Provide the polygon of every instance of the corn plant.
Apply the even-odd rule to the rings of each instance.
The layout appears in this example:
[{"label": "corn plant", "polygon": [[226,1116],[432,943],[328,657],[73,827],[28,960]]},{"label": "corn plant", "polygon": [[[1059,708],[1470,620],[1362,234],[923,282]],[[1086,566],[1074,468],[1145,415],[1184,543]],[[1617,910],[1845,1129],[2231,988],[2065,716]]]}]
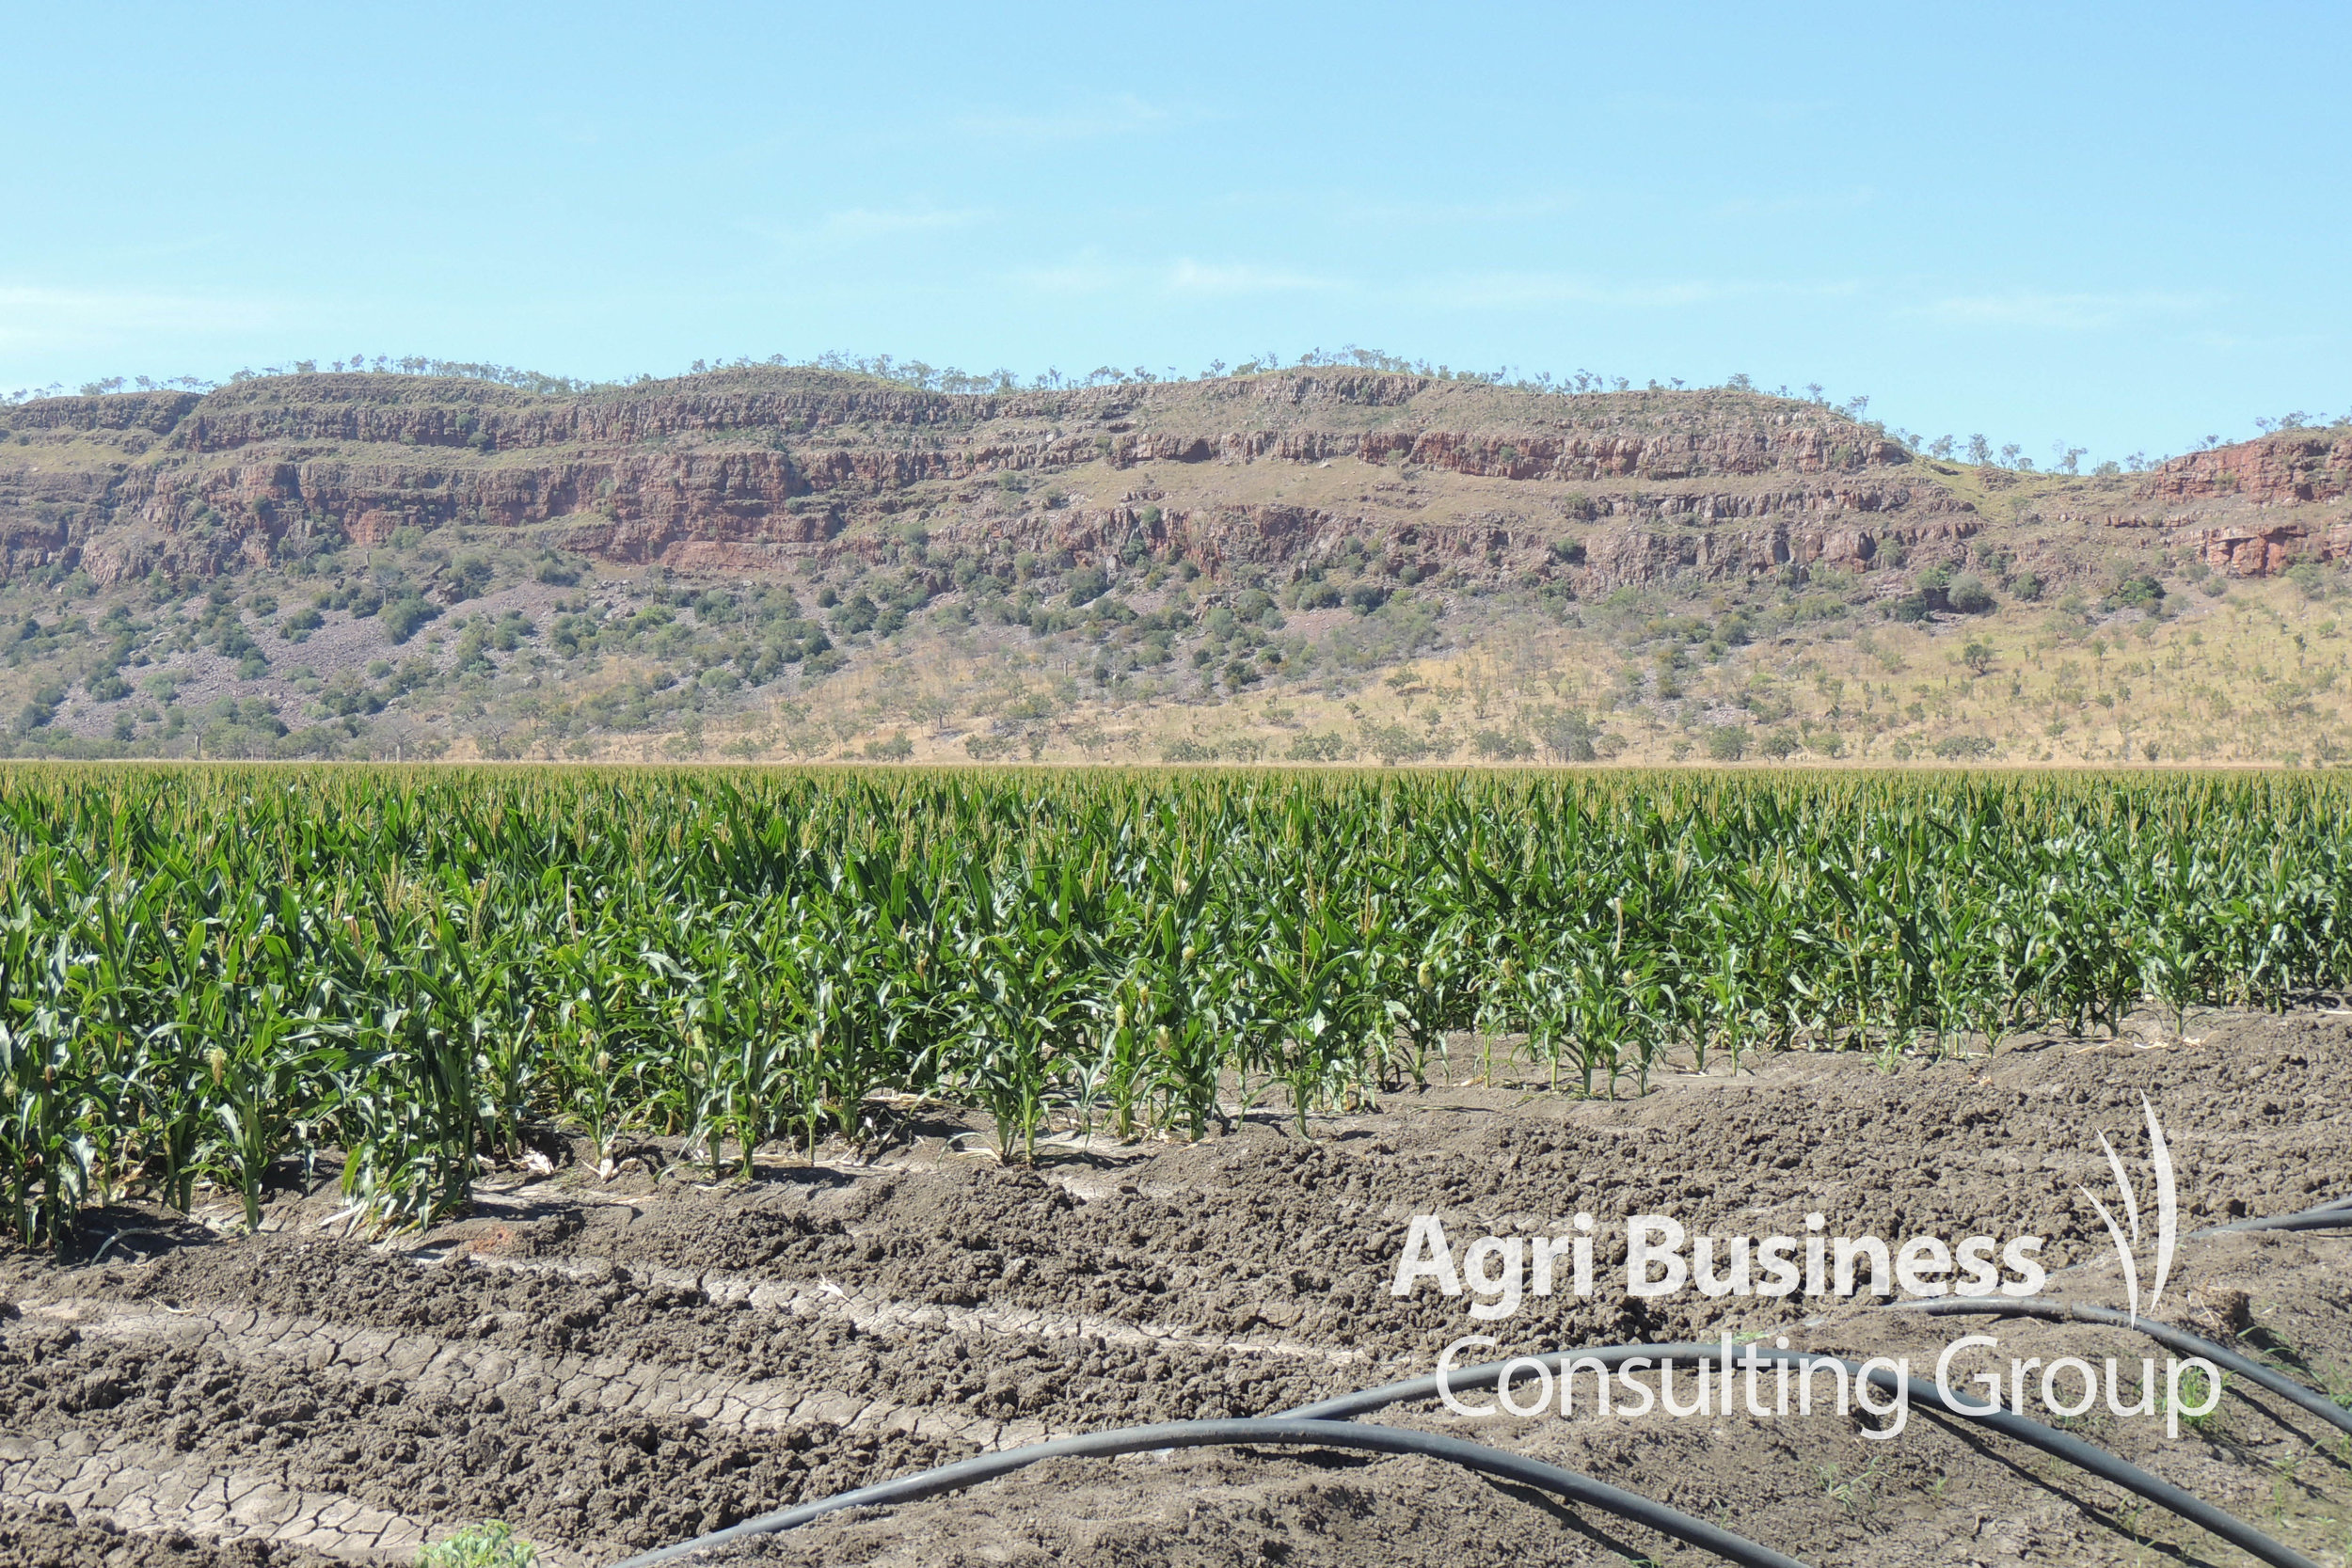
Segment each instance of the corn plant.
[{"label": "corn plant", "polygon": [[179,1208],[225,1198],[251,1219],[289,1162],[342,1161],[346,1189],[379,1225],[419,1224],[464,1207],[474,1173],[550,1127],[577,1132],[594,1163],[631,1132],[682,1139],[716,1171],[787,1132],[816,1160],[829,1133],[861,1138],[878,1099],[935,1096],[991,1115],[1004,1159],[1033,1159],[1050,1117],[1103,1114],[1115,1135],[1199,1134],[1274,1090],[1295,1117],[1454,1070],[1447,1040],[1475,1028],[1486,1069],[1524,1051],[1564,1093],[1639,1093],[1670,1059],[1704,1068],[1786,1047],[1870,1050],[1885,1063],[2038,1026],[2113,1032],[2135,1006],[2270,1006],[2352,985],[2352,788],[2334,777],[1526,775],[1522,777],[733,772],[320,771],[22,767],[0,775],[0,1215],[18,1238],[65,1246],[85,1205],[139,1192]]}]

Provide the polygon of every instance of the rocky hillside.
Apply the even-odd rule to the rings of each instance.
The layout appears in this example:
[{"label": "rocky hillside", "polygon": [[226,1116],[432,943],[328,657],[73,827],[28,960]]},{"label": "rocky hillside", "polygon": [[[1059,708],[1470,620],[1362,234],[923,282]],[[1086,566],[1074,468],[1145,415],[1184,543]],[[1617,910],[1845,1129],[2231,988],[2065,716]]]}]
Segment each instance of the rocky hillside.
[{"label": "rocky hillside", "polygon": [[966,396],[811,371],[743,370],[557,397],[469,381],[376,373],[251,379],[211,393],[125,393],[0,407],[0,612],[16,627],[17,750],[177,754],[201,746],[289,754],[632,754],[658,739],[678,755],[732,744],[739,754],[1070,754],[1176,749],[1210,708],[1294,689],[1344,704],[1359,731],[1393,721],[1371,682],[1428,656],[1526,647],[1537,632],[1592,634],[1595,668],[1647,648],[1660,620],[1704,623],[1708,648],[1841,639],[1876,621],[1921,627],[2002,606],[2108,602],[2183,569],[2257,578],[2345,556],[2352,437],[2303,431],[2177,459],[2142,477],[2042,476],[1926,460],[1827,406],[1733,390],[1550,393],[1327,368],[1221,380]]},{"label": "rocky hillside", "polygon": [[[1315,372],[1227,381],[977,396],[921,393],[814,372],[739,372],[563,400],[473,383],[385,375],[316,375],[248,381],[205,397],[132,394],[35,402],[0,416],[19,443],[0,476],[0,517],[10,573],[71,562],[102,586],[151,574],[202,578],[304,551],[324,532],[375,546],[401,528],[498,527],[612,563],[724,571],[789,569],[846,552],[873,555],[873,526],[913,511],[941,537],[976,549],[1148,550],[1154,558],[1287,568],[1342,530],[1433,570],[1458,566],[1480,578],[1540,567],[1551,543],[1598,533],[1576,579],[1631,581],[1676,562],[1725,573],[1832,555],[1865,563],[1889,529],[1916,535],[1966,512],[1884,437],[1815,405],[1725,392],[1544,396],[1405,376]],[[1342,479],[1282,501],[1261,478],[1344,463]],[[1704,549],[1668,537],[1690,528],[1723,536]],[[1163,505],[1126,494],[1152,484],[1168,493]]]}]

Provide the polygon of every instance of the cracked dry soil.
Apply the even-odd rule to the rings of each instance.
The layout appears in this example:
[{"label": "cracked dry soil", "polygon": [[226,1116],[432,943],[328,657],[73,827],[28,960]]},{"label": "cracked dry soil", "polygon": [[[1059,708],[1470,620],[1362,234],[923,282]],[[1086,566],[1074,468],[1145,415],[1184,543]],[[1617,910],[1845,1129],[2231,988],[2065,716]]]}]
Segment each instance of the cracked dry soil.
[{"label": "cracked dry soil", "polygon": [[[1096,1144],[1036,1171],[995,1169],[925,1137],[870,1166],[764,1162],[759,1180],[704,1185],[683,1170],[602,1182],[576,1167],[524,1185],[485,1183],[474,1216],[393,1247],[334,1238],[332,1189],[278,1203],[263,1234],[230,1240],[158,1212],[105,1211],[96,1262],[0,1257],[0,1568],[287,1568],[411,1559],[419,1544],[482,1518],[506,1519],[556,1568],[592,1564],[985,1449],[1145,1421],[1260,1414],[1426,1370],[1453,1338],[1493,1332],[1506,1350],[1759,1334],[1852,1355],[1907,1354],[1926,1376],[1947,1338],[1994,1332],[2007,1355],[2141,1358],[2153,1347],[2122,1330],[2014,1321],[1922,1322],[1850,1300],[1623,1296],[1606,1239],[1594,1297],[1533,1299],[1503,1324],[1471,1323],[1462,1299],[1389,1293],[1411,1215],[1437,1212],[1455,1237],[1557,1229],[1571,1213],[1672,1213],[1696,1234],[1791,1234],[1817,1209],[1843,1234],[2046,1235],[2051,1295],[2122,1306],[2124,1290],[2104,1228],[2077,1189],[2109,1183],[2099,1133],[2136,1155],[2147,1095],[2172,1140],[2185,1228],[2352,1194],[2352,1016],[2215,1015],[2167,1047],[2042,1037],[1886,1074],[1854,1054],[1757,1057],[1738,1076],[1666,1079],[1642,1101],[1576,1101],[1474,1086],[1393,1097],[1380,1114],[1316,1120],[1307,1138],[1275,1116],[1199,1146]],[[1635,1528],[1420,1459],[1203,1450],[1041,1465],[954,1497],[841,1517],[731,1548],[747,1565],[1547,1563],[1712,1560]],[[1815,1564],[2235,1564],[2233,1548],[2033,1451],[1918,1412],[1884,1442],[1847,1417],[1599,1415],[1471,1420],[1404,1406],[1376,1418],[1508,1447],[1664,1500]],[[2231,1385],[2216,1416],[2169,1440],[2162,1421],[2086,1416],[2076,1431],[2332,1565],[2352,1560],[2352,1440],[2266,1396]],[[2163,1313],[2352,1402],[2352,1237],[2304,1231],[2184,1242]]]}]

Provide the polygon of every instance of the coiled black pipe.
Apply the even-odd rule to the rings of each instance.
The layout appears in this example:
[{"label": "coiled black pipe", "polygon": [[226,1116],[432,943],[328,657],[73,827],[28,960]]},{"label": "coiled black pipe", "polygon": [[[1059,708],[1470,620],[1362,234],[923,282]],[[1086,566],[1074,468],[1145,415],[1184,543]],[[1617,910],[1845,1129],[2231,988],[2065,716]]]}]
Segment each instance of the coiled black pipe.
[{"label": "coiled black pipe", "polygon": [[1462,1439],[1405,1429],[1330,1421],[1274,1418],[1172,1422],[1083,1435],[988,1454],[748,1520],[691,1541],[628,1559],[613,1568],[650,1568],[737,1540],[786,1530],[841,1510],[908,1502],[965,1487],[1044,1460],[1062,1457],[1104,1457],[1178,1448],[1241,1445],[1347,1449],[1391,1454],[1419,1454],[1551,1493],[1639,1524],[1748,1568],[1806,1568],[1801,1561],[1661,1504],[1583,1475]]},{"label": "coiled black pipe", "polygon": [[[1759,1365],[1837,1363],[1889,1394],[1903,1388],[1914,1406],[1943,1411],[2042,1450],[2137,1495],[2277,1568],[2320,1568],[2312,1560],[2217,1508],[2091,1444],[1997,1406],[1959,1399],[1947,1401],[1933,1384],[1918,1378],[1901,1379],[1882,1368],[1865,1372],[1859,1363],[1802,1352],[1769,1350],[1759,1345],[1741,1347],[1734,1361],[1742,1365],[1750,1349]],[[1564,1351],[1449,1372],[1445,1382],[1452,1391],[1499,1386],[1506,1370],[1540,1364],[1550,1370],[1593,1359],[1613,1370],[1634,1358],[1693,1364],[1721,1363],[1724,1353],[1720,1345],[1676,1343]],[[1439,1379],[1433,1374],[1315,1402],[1283,1414],[1299,1419],[1342,1420],[1398,1403],[1437,1399]]]},{"label": "coiled black pipe", "polygon": [[2183,1354],[2201,1357],[2291,1402],[2346,1433],[2352,1435],[2352,1412],[2277,1371],[2210,1340],[2177,1327],[2106,1307],[2036,1298],[2004,1300],[1948,1298],[1901,1304],[1889,1310],[1932,1316],[2010,1316],[2114,1326],[2134,1330]]}]

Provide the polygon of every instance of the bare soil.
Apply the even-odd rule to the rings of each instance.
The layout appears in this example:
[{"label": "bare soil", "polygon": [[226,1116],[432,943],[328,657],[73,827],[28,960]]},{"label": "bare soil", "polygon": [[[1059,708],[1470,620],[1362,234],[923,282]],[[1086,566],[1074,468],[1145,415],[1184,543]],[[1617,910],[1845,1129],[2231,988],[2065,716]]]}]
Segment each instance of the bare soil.
[{"label": "bare soil", "polygon": [[[1925,1321],[1843,1300],[1622,1296],[1604,1243],[1599,1291],[1531,1302],[1503,1324],[1471,1323],[1462,1299],[1389,1293],[1411,1215],[1438,1212],[1457,1239],[1652,1212],[1716,1234],[1799,1234],[1810,1210],[1842,1234],[2046,1235],[2051,1295],[2122,1306],[2124,1287],[2105,1230],[2078,1189],[2109,1190],[2101,1132],[2136,1164],[2146,1094],[2170,1135],[2185,1228],[2352,1194],[2352,1015],[2315,1011],[2192,1018],[2185,1041],[2036,1039],[1887,1072],[1856,1054],[1758,1057],[1738,1075],[1671,1076],[1642,1100],[1573,1101],[1510,1087],[1445,1086],[1297,1129],[1271,1114],[1200,1145],[1066,1143],[1037,1171],[995,1167],[945,1117],[868,1164],[763,1150],[759,1180],[715,1181],[649,1143],[607,1181],[580,1167],[484,1185],[473,1216],[391,1246],[343,1238],[333,1189],[286,1195],[255,1237],[127,1208],[100,1215],[85,1260],[0,1257],[0,1566],[314,1568],[327,1560],[408,1560],[419,1543],[495,1517],[539,1544],[549,1568],[596,1563],[981,1450],[1144,1421],[1262,1414],[1428,1370],[1450,1340],[1485,1331],[1514,1350],[1760,1334],[1852,1356],[1907,1354],[1920,1376],[1959,1333],[1997,1333],[2002,1358],[2162,1354],[2127,1331],[2022,1322]],[[734,1549],[743,1564],[1595,1563],[1709,1560],[1637,1528],[1417,1459],[1202,1450],[1043,1465],[955,1497],[837,1518]],[[1899,1437],[1875,1441],[1850,1417],[1600,1415],[1472,1421],[1404,1406],[1377,1418],[1508,1447],[1668,1501],[1816,1564],[2238,1563],[2233,1550],[2038,1453],[1915,1411]],[[2334,1565],[2352,1558],[2352,1441],[2234,1384],[2215,1417],[2168,1440],[2162,1421],[2086,1416],[2074,1430]],[[2352,1237],[2308,1231],[2185,1241],[2161,1312],[2352,1401]]]}]

